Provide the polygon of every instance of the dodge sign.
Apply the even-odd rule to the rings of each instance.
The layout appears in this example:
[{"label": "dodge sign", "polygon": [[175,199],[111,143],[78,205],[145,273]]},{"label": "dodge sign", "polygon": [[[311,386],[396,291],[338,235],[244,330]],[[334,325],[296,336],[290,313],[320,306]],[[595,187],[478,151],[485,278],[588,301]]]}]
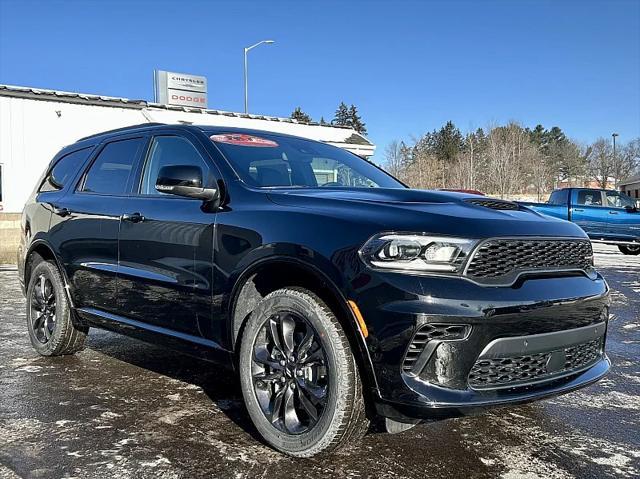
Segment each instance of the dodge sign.
[{"label": "dodge sign", "polygon": [[154,72],[156,100],[159,103],[170,105],[194,107],[199,108],[207,108],[207,82],[206,77],[158,70]]}]

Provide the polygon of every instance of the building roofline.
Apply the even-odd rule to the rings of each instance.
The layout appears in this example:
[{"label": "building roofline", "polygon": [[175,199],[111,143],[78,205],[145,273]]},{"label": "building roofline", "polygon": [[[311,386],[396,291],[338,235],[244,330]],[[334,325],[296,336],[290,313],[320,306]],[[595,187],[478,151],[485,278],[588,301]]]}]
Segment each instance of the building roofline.
[{"label": "building roofline", "polygon": [[317,122],[304,122],[289,118],[264,115],[249,114],[222,110],[195,108],[161,104],[149,101],[82,93],[78,93],[47,89],[0,84],[0,96],[37,99],[79,104],[95,105],[100,106],[137,109],[156,108],[165,110],[228,116],[242,118],[264,120],[332,128],[352,129],[348,126],[325,124]]},{"label": "building roofline", "polygon": [[619,186],[624,185],[626,185],[640,182],[640,175],[635,175],[637,176],[633,176],[620,181],[618,183]]}]

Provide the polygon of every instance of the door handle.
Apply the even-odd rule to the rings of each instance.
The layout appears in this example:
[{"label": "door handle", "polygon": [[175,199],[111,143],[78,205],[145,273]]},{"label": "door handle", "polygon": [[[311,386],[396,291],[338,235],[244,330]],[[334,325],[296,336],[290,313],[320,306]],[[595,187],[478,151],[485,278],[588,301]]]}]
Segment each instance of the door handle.
[{"label": "door handle", "polygon": [[575,208],[572,210],[575,212],[581,212],[585,211],[583,209]]},{"label": "door handle", "polygon": [[609,214],[613,215],[617,215],[619,213],[615,211],[609,211]]},{"label": "door handle", "polygon": [[121,220],[124,221],[128,221],[133,223],[137,223],[142,222],[145,220],[144,216],[137,212],[134,213],[124,214],[121,216]]}]

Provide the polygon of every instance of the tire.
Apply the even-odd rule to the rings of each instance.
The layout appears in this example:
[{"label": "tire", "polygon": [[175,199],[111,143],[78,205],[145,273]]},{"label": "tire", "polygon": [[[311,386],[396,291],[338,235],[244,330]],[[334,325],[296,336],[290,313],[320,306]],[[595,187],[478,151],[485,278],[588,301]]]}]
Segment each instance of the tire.
[{"label": "tire", "polygon": [[[271,293],[262,300],[251,314],[242,333],[239,363],[241,387],[247,409],[254,424],[266,442],[279,451],[295,457],[309,457],[336,450],[360,439],[367,431],[369,422],[366,416],[361,380],[346,336],[334,314],[321,299],[311,292],[300,288],[284,288]],[[285,362],[280,351],[289,351],[291,355]],[[291,331],[288,343],[286,331]],[[295,415],[289,414],[293,408]]]},{"label": "tire", "polygon": [[27,289],[27,327],[32,346],[42,356],[56,356],[72,354],[83,349],[88,329],[73,325],[71,312],[62,277],[55,263],[37,258],[31,265],[30,279]]},{"label": "tire", "polygon": [[636,246],[622,245],[618,245],[619,250],[624,254],[627,255],[636,255],[640,254],[640,245]]}]

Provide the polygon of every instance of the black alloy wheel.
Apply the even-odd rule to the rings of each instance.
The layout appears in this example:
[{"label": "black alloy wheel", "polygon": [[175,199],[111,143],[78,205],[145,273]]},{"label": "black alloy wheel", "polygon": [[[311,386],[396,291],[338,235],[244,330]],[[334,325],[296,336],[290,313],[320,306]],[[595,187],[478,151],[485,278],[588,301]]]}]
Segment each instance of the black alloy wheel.
[{"label": "black alloy wheel", "polygon": [[56,264],[52,261],[47,261],[35,253],[29,258],[26,266],[30,274],[26,290],[26,318],[29,337],[32,345],[37,352],[44,356],[56,356],[76,353],[83,349],[88,327],[74,322],[73,312],[68,298],[64,280]]},{"label": "black alloy wheel", "polygon": [[273,291],[264,297],[250,314],[241,330],[238,367],[242,392],[247,410],[256,428],[266,442],[278,450],[295,457],[310,457],[344,447],[356,441],[366,433],[369,423],[366,413],[362,384],[356,362],[347,336],[334,312],[313,292],[300,287],[292,286]]},{"label": "black alloy wheel", "polygon": [[43,344],[49,342],[55,330],[56,324],[56,297],[54,287],[50,279],[41,273],[36,279],[31,295],[30,307],[31,311],[30,317],[32,322],[32,330],[37,340]]},{"label": "black alloy wheel", "polygon": [[330,384],[327,357],[316,332],[309,322],[293,311],[280,311],[267,319],[259,331],[253,347],[252,374],[255,395],[264,415],[275,428],[287,434],[301,434],[313,428],[325,410]]}]

